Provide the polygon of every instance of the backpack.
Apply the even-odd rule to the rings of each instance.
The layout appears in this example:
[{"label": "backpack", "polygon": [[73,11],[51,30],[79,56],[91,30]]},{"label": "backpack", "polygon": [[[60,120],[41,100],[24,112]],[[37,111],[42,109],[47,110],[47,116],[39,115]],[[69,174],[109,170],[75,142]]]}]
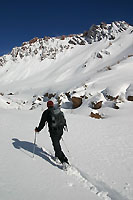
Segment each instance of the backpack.
[{"label": "backpack", "polygon": [[51,128],[64,128],[65,125],[66,127],[66,120],[62,111],[58,108],[56,109],[54,109],[50,111],[51,119],[51,124],[50,122]]}]

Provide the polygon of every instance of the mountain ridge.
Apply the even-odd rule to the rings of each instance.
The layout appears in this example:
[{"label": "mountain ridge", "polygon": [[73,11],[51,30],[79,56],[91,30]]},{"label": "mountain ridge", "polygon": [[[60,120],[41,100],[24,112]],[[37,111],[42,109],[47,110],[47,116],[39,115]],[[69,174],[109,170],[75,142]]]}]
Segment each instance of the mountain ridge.
[{"label": "mountain ridge", "polygon": [[[21,47],[14,47],[11,52],[7,55],[4,55],[0,57],[0,66],[4,66],[6,62],[7,62],[11,59],[13,61],[21,60],[22,59],[26,57],[31,56],[33,57],[37,55],[39,60],[42,61],[46,58],[55,59],[56,59],[56,53],[61,52],[65,49],[74,48],[75,45],[85,45],[86,43],[91,44],[94,42],[97,42],[105,38],[108,40],[114,40],[119,33],[124,31],[131,27],[133,27],[124,21],[116,21],[109,24],[107,24],[103,22],[102,21],[100,25],[92,25],[88,31],[84,31],[83,33],[79,34],[71,34],[67,36],[64,35],[55,37],[50,37],[44,36],[44,38],[40,38],[36,37],[27,42],[23,42]],[[59,40],[63,41],[62,42],[61,45]]]},{"label": "mountain ridge", "polygon": [[85,103],[90,112],[97,107],[99,107],[101,100],[102,102],[101,107],[110,107],[118,109],[119,105],[119,102],[123,102],[132,99],[132,73],[133,45],[133,31],[132,26],[123,21],[121,22],[112,22],[112,24],[108,24],[102,23],[98,26],[93,25],[88,31],[82,34],[48,38],[40,39],[36,38],[24,43],[21,47],[17,47],[12,50],[10,55],[7,55],[7,60],[4,65],[0,68],[0,93],[5,95],[1,95],[1,105],[12,108],[16,107],[22,109],[32,109],[43,106],[46,106],[46,101],[52,99],[64,109],[77,108]]}]

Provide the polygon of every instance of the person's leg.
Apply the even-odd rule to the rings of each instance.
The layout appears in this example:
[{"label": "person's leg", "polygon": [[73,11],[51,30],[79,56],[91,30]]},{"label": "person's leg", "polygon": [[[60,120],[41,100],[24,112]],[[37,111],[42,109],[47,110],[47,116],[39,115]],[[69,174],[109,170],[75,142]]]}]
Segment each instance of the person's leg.
[{"label": "person's leg", "polygon": [[61,148],[60,141],[61,138],[60,135],[58,135],[54,134],[53,136],[53,133],[51,138],[55,153],[55,157],[59,157],[57,158],[62,162],[60,163],[67,162],[68,164],[68,159],[67,158],[63,152]]}]

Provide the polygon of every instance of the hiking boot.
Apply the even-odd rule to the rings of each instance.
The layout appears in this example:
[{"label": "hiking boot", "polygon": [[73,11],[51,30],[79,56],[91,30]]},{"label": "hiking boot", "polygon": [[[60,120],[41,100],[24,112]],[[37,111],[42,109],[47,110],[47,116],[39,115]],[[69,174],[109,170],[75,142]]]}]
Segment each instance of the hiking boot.
[{"label": "hiking boot", "polygon": [[64,157],[64,161],[62,162],[64,162],[68,164],[69,164],[68,159],[67,157]]},{"label": "hiking boot", "polygon": [[63,162],[62,165],[62,169],[66,171],[70,165],[68,164],[70,163]]},{"label": "hiking boot", "polygon": [[58,157],[54,157],[56,158],[54,159],[57,164],[60,164],[61,163]]}]

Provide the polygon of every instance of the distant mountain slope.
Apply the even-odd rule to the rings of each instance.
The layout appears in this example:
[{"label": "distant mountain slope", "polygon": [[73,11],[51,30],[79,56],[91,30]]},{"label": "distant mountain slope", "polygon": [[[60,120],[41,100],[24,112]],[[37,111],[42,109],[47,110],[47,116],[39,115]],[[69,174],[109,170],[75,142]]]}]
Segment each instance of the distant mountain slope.
[{"label": "distant mountain slope", "polygon": [[[132,95],[132,76],[133,68],[132,70],[133,58],[133,27],[123,21],[113,22],[109,24],[102,23],[98,26],[94,25],[87,31],[81,34],[57,37],[49,38],[51,37],[35,38],[28,42],[24,42],[21,47],[14,47],[10,54],[0,57],[0,102],[6,102],[3,107],[13,107],[15,106],[33,108],[33,104],[41,105],[50,98],[52,98],[66,108],[71,108],[75,103],[74,97],[78,98],[78,104],[73,107],[77,107],[85,101],[89,103],[91,109],[93,107],[91,101],[93,96],[93,101],[98,98],[97,102],[103,100],[107,106],[107,96],[119,97],[123,101]],[[112,102],[111,107],[117,105]],[[130,87],[130,95],[129,94],[128,89]],[[11,93],[15,95],[7,95]],[[40,101],[36,100],[40,97]]]},{"label": "distant mountain slope", "polygon": [[133,29],[130,25],[123,21],[115,21],[117,22],[112,22],[112,24],[101,23],[98,27],[98,25],[92,25],[90,29],[82,34],[72,35],[74,34],[67,36],[64,35],[59,37],[55,37],[51,38],[46,36],[44,38],[40,38],[36,37],[31,40],[27,42],[23,42],[22,46],[13,48],[10,54],[0,57],[0,66],[4,66],[3,65],[10,60],[15,61],[19,61],[23,59],[31,56],[32,57],[36,56],[41,61],[45,59],[45,58],[56,59],[56,55],[64,50],[75,47],[72,45],[85,45],[87,41],[87,43],[91,44],[94,42],[96,42],[106,38],[108,40],[114,40],[118,35],[120,33],[127,30],[128,29]]}]

